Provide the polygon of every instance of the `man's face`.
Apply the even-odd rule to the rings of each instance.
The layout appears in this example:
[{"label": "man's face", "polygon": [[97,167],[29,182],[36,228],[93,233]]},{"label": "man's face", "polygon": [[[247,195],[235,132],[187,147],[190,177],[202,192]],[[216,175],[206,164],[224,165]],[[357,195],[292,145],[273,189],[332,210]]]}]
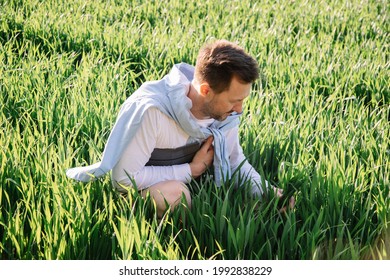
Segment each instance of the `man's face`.
[{"label": "man's face", "polygon": [[234,112],[238,113],[242,113],[243,107],[243,103],[244,99],[248,97],[250,93],[252,84],[250,83],[242,83],[235,77],[233,77],[229,88],[218,94],[214,93],[212,88],[206,98],[204,106],[202,111],[205,115],[215,119],[221,121],[225,120],[228,116]]}]

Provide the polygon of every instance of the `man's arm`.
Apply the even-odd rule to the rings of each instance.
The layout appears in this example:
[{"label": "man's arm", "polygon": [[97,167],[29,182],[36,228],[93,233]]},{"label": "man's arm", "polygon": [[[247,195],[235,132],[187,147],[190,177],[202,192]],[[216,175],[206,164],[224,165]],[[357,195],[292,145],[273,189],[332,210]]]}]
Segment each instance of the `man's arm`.
[{"label": "man's arm", "polygon": [[[226,136],[230,154],[230,161],[231,165],[232,173],[238,171],[237,168],[240,168],[239,171],[241,178],[248,179],[252,182],[252,190],[251,188],[252,194],[260,197],[263,193],[263,188],[269,189],[270,185],[266,180],[264,180],[248,161],[243,153],[243,151],[239,141],[238,127],[235,127],[228,131]],[[263,187],[263,181],[266,184]]]},{"label": "man's arm", "polygon": [[[230,153],[230,157],[232,172],[236,171],[237,168],[240,168],[240,175],[252,181],[252,194],[260,197],[264,194],[264,190],[273,190],[275,195],[279,199],[283,197],[283,190],[279,188],[272,186],[269,182],[262,178],[259,174],[246,159],[244,155],[241,147],[239,141],[238,132],[238,128],[234,128],[228,132],[227,137],[228,144],[231,148]],[[295,205],[295,199],[293,196],[288,198],[288,204],[283,206],[279,211],[282,213],[287,211],[288,208],[293,209]],[[265,186],[262,185],[265,184]]]}]

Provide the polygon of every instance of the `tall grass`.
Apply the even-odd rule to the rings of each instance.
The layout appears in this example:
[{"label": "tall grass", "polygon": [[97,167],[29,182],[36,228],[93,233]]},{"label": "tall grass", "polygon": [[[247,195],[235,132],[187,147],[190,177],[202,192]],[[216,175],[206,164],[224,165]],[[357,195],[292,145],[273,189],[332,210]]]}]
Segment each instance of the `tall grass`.
[{"label": "tall grass", "polygon": [[[389,126],[390,114],[389,71],[389,18],[387,1],[205,1],[151,1],[26,1],[0,1],[0,254],[2,259],[369,259],[388,259],[390,254],[389,209],[390,148]],[[156,218],[152,199],[141,199],[135,191],[124,198],[112,189],[109,177],[87,184],[77,183],[65,177],[65,168],[98,161],[121,103],[146,80],[158,79],[168,72],[173,63],[184,61],[194,64],[198,48],[213,36],[238,42],[257,58],[264,74],[247,103],[240,129],[240,137],[244,151],[252,165],[272,183],[295,195],[297,201],[295,209],[284,214],[279,213],[277,198],[254,199],[247,194],[245,181],[240,181],[241,188],[236,189],[231,181],[218,189],[208,177],[192,184],[192,210],[183,205],[160,220]]]}]

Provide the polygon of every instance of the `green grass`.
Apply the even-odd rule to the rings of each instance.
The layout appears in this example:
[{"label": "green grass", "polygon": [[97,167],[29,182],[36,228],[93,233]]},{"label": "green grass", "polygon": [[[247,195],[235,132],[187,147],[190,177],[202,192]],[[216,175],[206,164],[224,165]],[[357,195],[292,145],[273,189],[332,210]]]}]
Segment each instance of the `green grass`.
[{"label": "green grass", "polygon": [[[390,259],[389,193],[390,163],[389,22],[388,1],[247,1],[190,1],[184,6],[181,1],[101,1],[23,1],[12,0],[0,2],[0,259]],[[141,199],[135,192],[124,199],[112,189],[109,176],[88,184],[74,182],[65,176],[66,168],[98,161],[121,103],[145,81],[159,79],[178,61],[194,63],[199,47],[212,37],[236,41],[256,57],[263,71],[263,78],[255,85],[240,126],[240,137],[244,151],[252,165],[268,180],[296,196],[295,210],[281,215],[274,197],[259,201],[248,196],[244,181],[240,190],[234,190],[232,182],[226,182],[223,188],[216,188],[209,178],[192,185],[193,205],[191,211],[183,204],[177,211],[157,220],[151,198]]]}]

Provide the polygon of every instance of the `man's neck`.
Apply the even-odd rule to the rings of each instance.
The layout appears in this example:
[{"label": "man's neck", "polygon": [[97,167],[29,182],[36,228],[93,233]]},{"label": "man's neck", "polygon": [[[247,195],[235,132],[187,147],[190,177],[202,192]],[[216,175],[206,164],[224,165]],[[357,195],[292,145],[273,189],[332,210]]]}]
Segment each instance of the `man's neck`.
[{"label": "man's neck", "polygon": [[194,117],[200,120],[211,118],[208,116],[204,115],[201,108],[203,107],[203,102],[204,102],[202,97],[199,93],[196,86],[196,83],[192,82],[190,85],[188,96],[192,102],[192,107],[190,110]]}]

